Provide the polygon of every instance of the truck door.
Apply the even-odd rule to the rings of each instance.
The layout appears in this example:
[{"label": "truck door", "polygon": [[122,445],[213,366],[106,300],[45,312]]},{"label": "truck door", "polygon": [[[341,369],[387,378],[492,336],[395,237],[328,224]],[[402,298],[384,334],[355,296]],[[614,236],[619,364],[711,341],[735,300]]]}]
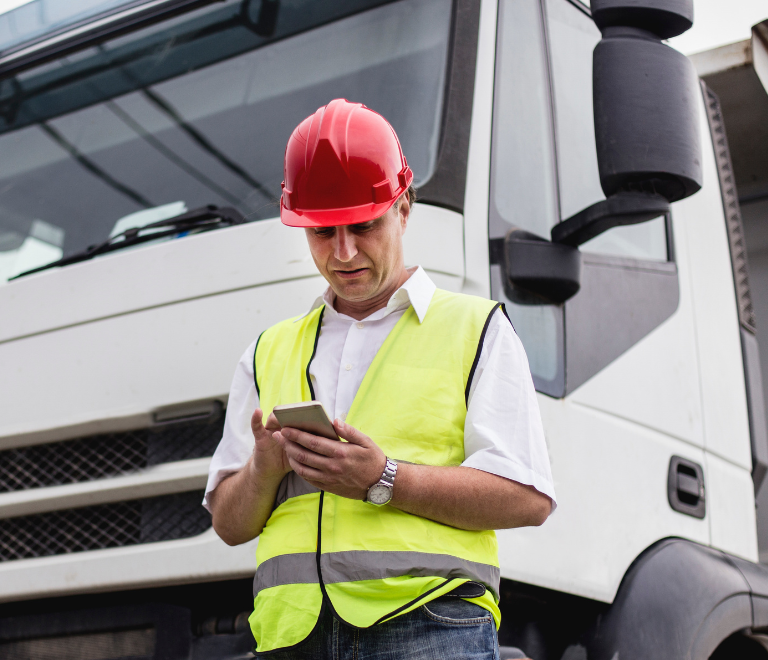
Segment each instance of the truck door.
[{"label": "truck door", "polygon": [[[592,100],[592,53],[601,36],[585,5],[567,0],[501,0],[499,7],[491,157],[489,220],[492,297],[505,302],[511,320],[526,349],[544,422],[559,500],[563,504],[542,529],[500,532],[502,574],[610,602],[628,565],[646,548],[662,537],[679,536],[710,544],[709,520],[672,510],[669,499],[670,466],[675,455],[705,471],[705,417],[701,387],[701,352],[697,346],[697,324],[706,321],[696,310],[691,286],[692,258],[687,241],[688,227],[696,227],[694,205],[703,192],[672,206],[671,213],[642,224],[612,229],[580,246],[582,257],[581,290],[563,305],[534,304],[520,296],[504,281],[498,242],[515,226],[548,239],[553,226],[603,198],[597,165]],[[704,186],[719,201],[719,188],[715,170]],[[706,130],[703,101],[699,100],[702,132]],[[716,248],[728,259],[727,242]],[[707,136],[708,160],[714,158]],[[732,344],[738,346],[737,327]]]}]

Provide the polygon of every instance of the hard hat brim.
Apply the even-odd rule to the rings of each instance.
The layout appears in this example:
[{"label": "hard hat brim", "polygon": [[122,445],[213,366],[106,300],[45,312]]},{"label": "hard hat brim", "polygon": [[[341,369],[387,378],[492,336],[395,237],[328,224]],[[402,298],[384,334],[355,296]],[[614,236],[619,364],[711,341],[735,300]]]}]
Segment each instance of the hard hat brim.
[{"label": "hard hat brim", "polygon": [[280,207],[280,217],[283,224],[292,227],[322,227],[343,226],[363,223],[383,216],[407,189],[403,189],[396,194],[392,200],[377,204],[373,203],[359,206],[336,209],[304,210],[299,209],[293,210],[286,209],[282,201]]}]

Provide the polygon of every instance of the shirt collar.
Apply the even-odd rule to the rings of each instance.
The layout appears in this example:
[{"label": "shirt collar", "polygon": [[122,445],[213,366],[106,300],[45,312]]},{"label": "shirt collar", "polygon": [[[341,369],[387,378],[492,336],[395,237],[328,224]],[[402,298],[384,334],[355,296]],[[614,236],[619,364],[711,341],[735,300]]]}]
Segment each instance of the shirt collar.
[{"label": "shirt collar", "polygon": [[[420,323],[424,320],[436,287],[434,283],[421,266],[408,268],[411,277],[391,296],[386,307],[378,310],[369,316],[366,320],[377,320],[412,305]],[[328,314],[342,316],[332,307],[335,295],[329,285],[324,294],[316,299],[309,310],[303,315],[296,319],[296,322],[321,306],[326,305]]]}]

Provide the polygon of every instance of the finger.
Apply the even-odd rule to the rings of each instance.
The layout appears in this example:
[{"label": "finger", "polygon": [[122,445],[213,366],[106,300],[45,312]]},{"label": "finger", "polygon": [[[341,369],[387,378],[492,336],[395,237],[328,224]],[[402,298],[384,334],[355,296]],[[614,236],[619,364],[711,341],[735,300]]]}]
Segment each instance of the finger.
[{"label": "finger", "polygon": [[293,459],[289,455],[289,463],[293,470],[301,477],[310,483],[314,482],[317,486],[322,488],[322,485],[325,481],[325,476],[323,472],[314,468],[305,465]]},{"label": "finger", "polygon": [[262,422],[263,416],[263,412],[260,408],[256,408],[251,418],[251,429],[254,434],[260,433],[263,428]]},{"label": "finger", "polygon": [[370,438],[357,429],[347,424],[339,419],[335,419],[333,423],[338,435],[350,443],[364,447],[368,447],[370,443]]},{"label": "finger", "polygon": [[339,441],[325,438],[291,428],[284,428],[281,432],[285,438],[301,445],[312,452],[329,457],[338,457],[339,445]]},{"label": "finger", "polygon": [[335,463],[330,459],[326,457],[308,450],[301,445],[284,438],[282,445],[286,455],[299,463],[322,471],[326,473],[334,471]]},{"label": "finger", "polygon": [[265,425],[266,430],[275,431],[279,430],[282,428],[273,412],[270,414]]}]

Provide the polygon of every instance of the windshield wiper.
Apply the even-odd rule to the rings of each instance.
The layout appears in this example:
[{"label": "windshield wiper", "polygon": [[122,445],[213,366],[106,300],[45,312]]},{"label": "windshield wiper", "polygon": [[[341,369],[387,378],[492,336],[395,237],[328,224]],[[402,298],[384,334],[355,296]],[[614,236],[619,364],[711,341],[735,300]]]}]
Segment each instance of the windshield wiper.
[{"label": "windshield wiper", "polygon": [[11,277],[8,281],[55,267],[61,267],[88,260],[93,257],[162,238],[177,235],[194,229],[196,233],[245,223],[246,219],[239,211],[230,207],[219,208],[213,204],[180,215],[158,221],[139,227],[130,228],[121,233],[111,237],[102,243],[90,246],[82,251],[45,265],[21,273]]}]

